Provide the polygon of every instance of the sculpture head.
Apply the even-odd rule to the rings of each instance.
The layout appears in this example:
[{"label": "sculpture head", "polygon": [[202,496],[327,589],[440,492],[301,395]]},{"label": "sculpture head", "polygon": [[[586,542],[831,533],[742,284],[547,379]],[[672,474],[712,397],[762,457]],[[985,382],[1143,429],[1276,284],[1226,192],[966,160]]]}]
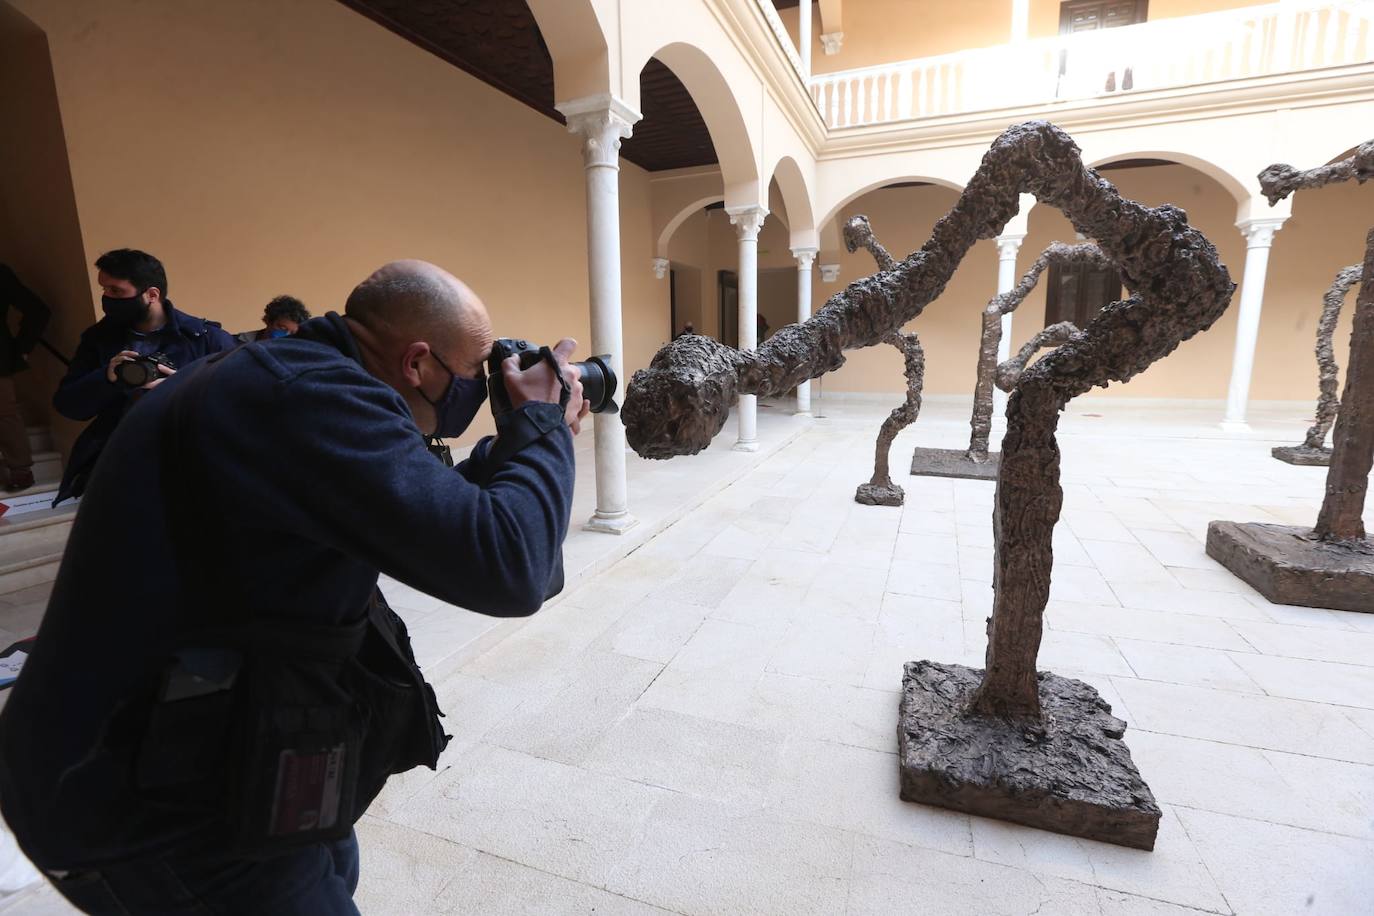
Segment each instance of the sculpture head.
[{"label": "sculpture head", "polygon": [[872,227],[866,215],[855,215],[848,220],[843,227],[842,234],[846,248],[851,254],[862,248],[867,247],[874,237]]},{"label": "sculpture head", "polygon": [[621,418],[625,425],[628,444],[641,456],[653,459],[666,459],[677,455],[694,454],[706,448],[723,427],[736,397],[740,364],[745,361],[740,351],[727,347],[711,338],[697,335],[685,335],[674,340],[655,355],[648,368],[636,371],[629,384]]}]

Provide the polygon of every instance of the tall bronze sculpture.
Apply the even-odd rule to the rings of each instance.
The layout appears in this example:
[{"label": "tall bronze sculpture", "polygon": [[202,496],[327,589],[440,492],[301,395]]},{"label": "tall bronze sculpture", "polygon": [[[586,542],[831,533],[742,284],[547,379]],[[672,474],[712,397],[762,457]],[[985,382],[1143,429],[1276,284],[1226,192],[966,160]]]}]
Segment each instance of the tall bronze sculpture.
[{"label": "tall bronze sculpture", "polygon": [[[857,488],[855,498],[858,503],[872,505],[899,506],[904,503],[904,490],[891,480],[889,461],[891,444],[897,434],[917,420],[921,406],[925,363],[924,352],[917,335],[898,328],[888,333],[881,341],[894,347],[903,355],[906,396],[903,404],[894,409],[882,424],[876,444],[874,472],[870,480]],[[880,270],[892,270],[897,262],[874,235],[868,218],[859,214],[846,223],[843,232],[846,247],[852,253],[862,247],[870,252]]]},{"label": "tall bronze sculpture", "polygon": [[[1352,325],[1346,381],[1335,422],[1324,501],[1313,528],[1257,523],[1211,522],[1208,531],[1206,552],[1273,602],[1374,613],[1374,541],[1367,536],[1362,518],[1374,454],[1374,231],[1369,231]],[[1260,185],[1271,205],[1298,190],[1352,180],[1361,182],[1374,178],[1374,140],[1361,145],[1354,155],[1340,162],[1303,172],[1283,163],[1270,166],[1259,174]]]},{"label": "tall bronze sculpture", "polygon": [[1089,243],[1071,245],[1055,242],[1046,248],[1011,290],[993,296],[983,312],[972,414],[970,442],[966,450],[919,447],[914,450],[911,471],[913,475],[993,480],[997,477],[999,454],[988,452],[994,407],[993,388],[1009,391],[1030,357],[1043,346],[1064,342],[1073,328],[1072,323],[1060,322],[1035,335],[1040,344],[1008,361],[1019,368],[1004,374],[996,361],[1002,337],[1002,317],[1014,312],[1036,287],[1043,273],[1051,266],[1072,267],[1111,268],[1111,263],[1096,245]]},{"label": "tall bronze sculpture", "polygon": [[1317,328],[1317,340],[1315,349],[1319,373],[1319,396],[1313,425],[1308,430],[1304,442],[1294,446],[1276,446],[1271,451],[1273,457],[1291,464],[1310,466],[1329,466],[1331,449],[1325,445],[1325,439],[1333,424],[1339,407],[1338,390],[1338,368],[1334,353],[1334,335],[1343,303],[1350,289],[1361,282],[1362,265],[1356,264],[1341,269],[1323,297],[1323,307]]},{"label": "tall bronze sculpture", "polygon": [[905,669],[898,735],[902,798],[1141,848],[1152,848],[1161,813],[1123,743],[1124,724],[1088,684],[1035,670],[1052,568],[1051,535],[1062,505],[1056,429],[1059,413],[1069,400],[1093,387],[1131,378],[1219,319],[1235,287],[1211,244],[1176,207],[1149,208],[1121,197],[1113,186],[1084,164],[1071,137],[1047,122],[1033,121],[1009,128],[993,144],[951,211],[937,222],[926,245],[895,266],[850,284],[806,323],[784,327],[755,351],[738,352],[702,337],[684,337],[664,347],[632,380],[623,411],[628,441],[643,457],[662,458],[701,451],[724,425],[730,403],[741,393],[773,395],[842,365],[844,350],[875,345],[936,298],[976,240],[995,237],[1018,210],[1018,195],[1025,191],[1065,213],[1079,232],[1096,241],[1136,293],[1103,309],[1085,328],[1023,372],[1010,398],[994,507],[994,596],[985,670],[932,661],[909,662]]}]

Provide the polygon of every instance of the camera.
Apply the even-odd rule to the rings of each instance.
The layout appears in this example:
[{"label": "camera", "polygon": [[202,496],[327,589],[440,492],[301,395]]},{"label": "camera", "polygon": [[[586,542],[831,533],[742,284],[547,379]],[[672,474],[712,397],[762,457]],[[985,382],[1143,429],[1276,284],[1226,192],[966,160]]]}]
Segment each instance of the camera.
[{"label": "camera", "polygon": [[[488,387],[494,415],[499,416],[512,408],[501,371],[502,362],[513,355],[518,356],[520,368],[524,370],[532,367],[543,359],[541,348],[524,340],[503,338],[495,341],[488,362]],[[579,369],[584,398],[589,402],[591,413],[617,413],[619,409],[614,399],[619,380],[610,365],[611,356],[607,355],[591,356],[588,360],[569,364]]]},{"label": "camera", "polygon": [[115,367],[114,373],[118,382],[129,388],[140,388],[153,381],[165,377],[158,367],[163,366],[173,370],[177,367],[164,353],[158,353],[126,360]]}]

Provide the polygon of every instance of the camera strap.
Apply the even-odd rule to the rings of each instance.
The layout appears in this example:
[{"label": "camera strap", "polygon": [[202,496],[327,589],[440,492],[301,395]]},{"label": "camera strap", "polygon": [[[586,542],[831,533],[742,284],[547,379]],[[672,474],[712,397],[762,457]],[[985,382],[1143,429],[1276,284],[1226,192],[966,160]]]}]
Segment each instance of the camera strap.
[{"label": "camera strap", "polygon": [[559,407],[566,410],[571,397],[572,389],[563,372],[562,367],[549,347],[545,345],[540,347],[539,354],[540,360],[547,363],[551,368],[560,385]]}]

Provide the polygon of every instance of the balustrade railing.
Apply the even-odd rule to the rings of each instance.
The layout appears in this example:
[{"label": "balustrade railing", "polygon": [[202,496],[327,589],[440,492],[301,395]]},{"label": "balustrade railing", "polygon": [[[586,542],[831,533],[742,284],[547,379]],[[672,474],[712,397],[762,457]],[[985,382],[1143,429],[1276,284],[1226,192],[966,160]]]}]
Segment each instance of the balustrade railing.
[{"label": "balustrade railing", "polygon": [[1321,2],[1283,2],[1016,43],[815,76],[809,82],[810,92],[823,118],[832,129],[983,110],[1122,95],[1142,91],[1231,80],[1374,61],[1374,3],[1369,0],[1325,0]]}]

